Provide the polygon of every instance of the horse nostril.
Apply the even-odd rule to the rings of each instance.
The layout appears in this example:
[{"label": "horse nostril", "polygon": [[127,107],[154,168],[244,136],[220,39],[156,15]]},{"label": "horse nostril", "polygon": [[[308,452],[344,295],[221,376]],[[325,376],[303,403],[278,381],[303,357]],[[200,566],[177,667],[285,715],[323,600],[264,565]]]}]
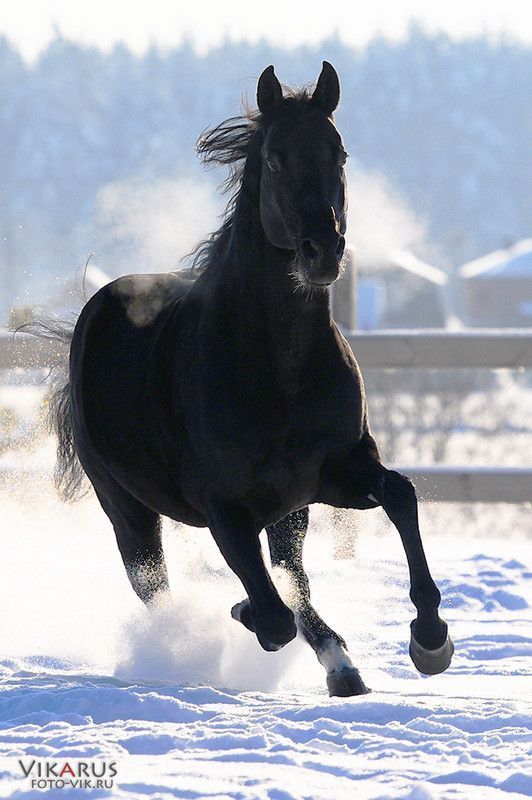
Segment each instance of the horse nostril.
[{"label": "horse nostril", "polygon": [[309,239],[305,239],[301,242],[300,249],[301,253],[304,258],[309,261],[313,261],[321,256],[321,252],[318,246],[313,240]]},{"label": "horse nostril", "polygon": [[343,256],[345,248],[345,237],[341,236],[338,243],[336,250],[336,255],[339,260]]}]

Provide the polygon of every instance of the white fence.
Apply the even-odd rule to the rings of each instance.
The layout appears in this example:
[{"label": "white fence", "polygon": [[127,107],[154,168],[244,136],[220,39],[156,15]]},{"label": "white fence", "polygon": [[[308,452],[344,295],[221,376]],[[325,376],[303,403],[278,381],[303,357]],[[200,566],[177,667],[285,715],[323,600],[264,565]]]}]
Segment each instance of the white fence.
[{"label": "white fence", "polygon": [[[503,330],[447,331],[408,331],[344,332],[363,370],[375,368],[382,369],[409,368],[532,368],[532,330]],[[443,502],[527,503],[532,501],[532,468],[519,468],[447,466],[404,466],[399,469],[412,478],[416,485],[421,499]],[[51,367],[64,362],[67,356],[65,347],[50,341],[40,341],[31,336],[0,331],[0,369],[13,368]]]}]

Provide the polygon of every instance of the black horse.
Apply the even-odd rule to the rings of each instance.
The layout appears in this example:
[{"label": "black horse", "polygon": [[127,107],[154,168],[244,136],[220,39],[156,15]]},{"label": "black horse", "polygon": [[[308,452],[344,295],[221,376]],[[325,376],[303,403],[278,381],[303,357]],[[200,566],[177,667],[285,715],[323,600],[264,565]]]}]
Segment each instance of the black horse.
[{"label": "black horse", "polygon": [[[417,669],[430,675],[447,669],[454,648],[438,612],[440,593],[431,578],[419,536],[415,490],[407,478],[383,466],[369,428],[362,377],[352,351],[330,317],[328,286],[338,277],[344,251],[347,203],[344,169],[347,153],[332,118],[340,93],[336,70],[325,61],[314,92],[283,92],[271,66],[262,73],[257,89],[258,112],[220,124],[201,138],[197,147],[205,162],[230,165],[234,192],[222,226],[196,251],[194,279],[179,273],[124,276],[101,289],[84,307],[71,338],[69,382],[56,392],[52,410],[59,441],[59,475],[64,495],[73,496],[84,470],[114,528],[120,552],[132,587],[146,604],[169,587],[161,541],[160,515],[197,527],[209,527],[218,547],[247,592],[247,598],[232,609],[232,616],[255,633],[264,650],[278,650],[300,631],[326,669],[330,695],[350,696],[367,691],[341,637],[327,626],[311,605],[308,581],[302,565],[302,550],[312,502],[359,510],[381,506],[398,529],[405,548],[417,618],[412,622],[410,652]],[[298,588],[291,609],[281,600],[263,561],[258,534],[266,528],[273,565],[283,565]]]}]

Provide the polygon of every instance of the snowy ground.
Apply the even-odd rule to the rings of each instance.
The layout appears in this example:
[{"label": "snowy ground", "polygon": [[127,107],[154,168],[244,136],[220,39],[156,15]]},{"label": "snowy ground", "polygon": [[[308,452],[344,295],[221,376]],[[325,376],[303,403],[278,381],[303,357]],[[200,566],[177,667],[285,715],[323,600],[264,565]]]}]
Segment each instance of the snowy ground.
[{"label": "snowy ground", "polygon": [[[306,551],[315,602],[327,621],[343,634],[372,694],[358,699],[328,699],[323,673],[310,650],[297,640],[276,655],[262,652],[253,636],[229,618],[229,608],[244,595],[206,533],[166,527],[165,539],[175,600],[149,617],[128,587],[108,522],[91,497],[74,506],[60,506],[51,493],[49,476],[25,478],[12,461],[1,490],[0,512],[4,525],[0,587],[0,797],[77,797],[86,793],[79,789],[36,790],[22,774],[18,761],[117,762],[115,787],[87,793],[94,797],[326,799],[390,798],[467,800],[532,796],[530,749],[531,734],[530,628],[532,545],[524,529],[512,529],[504,539],[471,525],[469,532],[451,527],[435,534],[429,506],[421,510],[428,556],[444,597],[444,610],[457,646],[452,668],[444,675],[426,679],[416,673],[406,654],[411,613],[403,554],[397,537],[378,510],[349,518],[360,530],[353,560],[334,560],[329,515],[317,507]],[[367,518],[369,533],[361,532]]]},{"label": "snowy ground", "polygon": [[[166,525],[165,538],[174,596],[172,602],[148,616],[127,583],[109,524],[91,496],[73,507],[58,504],[50,485],[51,442],[43,440],[35,451],[0,451],[0,514],[4,527],[0,588],[0,797],[79,797],[86,793],[76,787],[38,791],[17,763],[96,764],[117,762],[113,789],[88,792],[93,797],[142,798],[266,798],[270,800],[368,798],[472,800],[532,796],[530,658],[532,654],[530,507],[422,505],[421,513],[426,549],[444,598],[444,611],[457,646],[452,668],[442,676],[427,679],[416,673],[407,655],[410,607],[404,555],[397,536],[379,511],[343,515],[343,535],[333,543],[331,514],[315,507],[305,555],[315,603],[327,621],[346,637],[352,654],[373,694],[352,700],[328,699],[322,668],[302,641],[295,641],[278,654],[264,654],[254,637],[229,618],[229,608],[244,596],[241,587],[227,569],[208,534]],[[500,416],[477,395],[470,399],[469,428],[454,433],[447,448],[451,462],[529,464],[529,391],[509,381],[494,397],[502,408]],[[2,387],[2,403],[16,413],[10,428],[21,443],[32,440],[42,391]],[[420,437],[401,445],[404,463],[431,451]],[[335,561],[339,551],[354,557]]]}]

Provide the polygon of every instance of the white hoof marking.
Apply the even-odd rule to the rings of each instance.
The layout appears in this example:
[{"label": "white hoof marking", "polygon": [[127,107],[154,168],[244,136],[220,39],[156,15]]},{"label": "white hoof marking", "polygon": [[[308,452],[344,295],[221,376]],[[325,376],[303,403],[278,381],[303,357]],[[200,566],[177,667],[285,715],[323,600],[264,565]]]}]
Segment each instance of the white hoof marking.
[{"label": "white hoof marking", "polygon": [[328,674],[345,669],[352,669],[354,666],[348,653],[340,644],[333,639],[329,639],[320,650],[317,651],[317,657],[319,661],[326,670]]}]

